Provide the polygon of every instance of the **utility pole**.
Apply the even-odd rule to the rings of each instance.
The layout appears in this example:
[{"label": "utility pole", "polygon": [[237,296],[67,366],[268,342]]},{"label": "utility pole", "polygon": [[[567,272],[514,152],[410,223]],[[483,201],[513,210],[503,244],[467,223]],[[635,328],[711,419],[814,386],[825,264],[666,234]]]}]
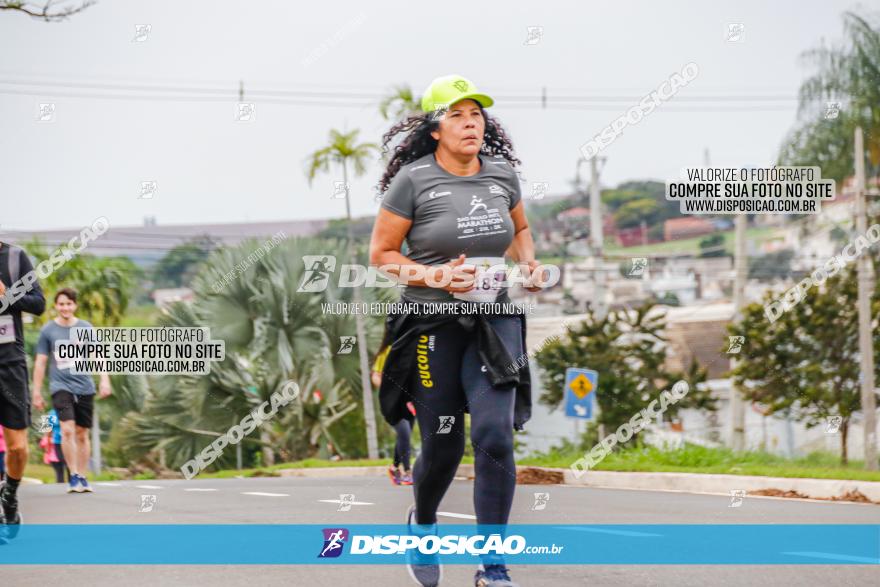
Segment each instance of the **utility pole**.
[{"label": "utility pole", "polygon": [[97,404],[93,404],[93,426],[91,432],[92,437],[91,441],[92,445],[92,471],[96,476],[102,473],[102,456],[100,434],[99,412]]},{"label": "utility pole", "polygon": [[[378,447],[376,422],[370,374],[369,362],[367,352],[367,342],[362,312],[356,312],[355,316],[357,343],[361,374],[362,398],[364,406],[365,423],[367,436],[368,458],[373,459],[378,459]],[[342,161],[347,221],[348,253],[351,263],[356,264],[353,231],[353,225],[350,208],[350,194],[347,170],[347,162]],[[362,301],[360,287],[353,287],[353,301],[358,308]]]},{"label": "utility pole", "polygon": [[595,287],[594,298],[595,302],[594,311],[595,317],[600,320],[605,317],[607,310],[605,306],[605,274],[603,270],[603,221],[601,207],[599,179],[599,164],[604,165],[606,158],[594,156],[589,160],[591,177],[590,192],[590,224],[591,246],[594,263],[594,281]]},{"label": "utility pole", "polygon": [[[733,291],[734,313],[734,322],[742,320],[742,310],[745,305],[745,287],[748,275],[746,243],[746,235],[747,217],[745,213],[735,214],[734,222],[735,230],[734,263],[734,286]],[[732,450],[737,452],[745,450],[745,401],[739,389],[731,381],[730,398],[730,414],[731,446]],[[710,166],[708,148],[704,154],[704,163],[706,167]],[[737,362],[735,356],[731,354],[730,365],[731,369],[735,368]]]},{"label": "utility pole", "polygon": [[[865,470],[878,470],[876,446],[876,403],[874,393],[874,365],[870,302],[873,286],[873,268],[868,254],[857,257],[859,344],[861,381],[861,405],[863,414]],[[859,235],[865,234],[867,227],[866,181],[865,176],[863,132],[861,127],[856,127],[855,132],[855,143],[854,148],[855,160],[856,200],[856,230]]]}]

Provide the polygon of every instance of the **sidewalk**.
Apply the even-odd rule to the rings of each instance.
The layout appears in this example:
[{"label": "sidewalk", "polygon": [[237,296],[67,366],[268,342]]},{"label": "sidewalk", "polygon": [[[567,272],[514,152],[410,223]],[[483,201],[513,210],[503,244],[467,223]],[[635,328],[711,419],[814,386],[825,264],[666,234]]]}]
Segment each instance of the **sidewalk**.
[{"label": "sidewalk", "polygon": [[[614,489],[678,491],[701,494],[730,495],[732,491],[741,490],[747,495],[759,495],[821,499],[832,499],[842,501],[865,502],[858,494],[880,505],[880,482],[830,479],[771,477],[715,474],[590,471],[577,478],[570,469],[533,467],[517,467],[518,478],[525,473],[532,477],[544,477],[550,479],[562,480],[562,484]],[[384,466],[350,467],[283,469],[276,472],[283,476],[323,478],[384,475],[386,470]],[[474,465],[461,464],[457,472],[458,477],[472,478],[474,474]]]}]

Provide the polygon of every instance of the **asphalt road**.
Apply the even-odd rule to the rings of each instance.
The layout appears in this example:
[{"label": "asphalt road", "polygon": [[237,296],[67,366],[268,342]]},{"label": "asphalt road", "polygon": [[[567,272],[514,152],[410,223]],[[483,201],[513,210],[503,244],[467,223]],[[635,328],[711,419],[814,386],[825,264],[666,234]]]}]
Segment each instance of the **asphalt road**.
[{"label": "asphalt road", "polygon": [[[324,479],[288,477],[183,481],[138,481],[95,483],[94,494],[66,494],[63,485],[27,485],[20,490],[21,507],[27,523],[56,524],[186,524],[247,523],[343,525],[347,524],[400,523],[413,496],[411,487],[393,487],[385,477]],[[880,506],[770,498],[746,497],[740,508],[729,508],[730,497],[654,491],[634,491],[548,485],[518,486],[510,523],[549,524],[880,524]],[[413,585],[403,567],[380,565],[313,566],[309,565],[168,565],[130,566],[106,565],[6,565],[0,571],[3,585],[22,586],[64,583],[71,580],[90,585],[209,585],[213,586],[302,585],[324,586],[367,585],[400,586]],[[866,565],[756,565],[639,565],[529,566],[511,566],[512,578],[522,586],[617,585],[698,586],[870,585],[880,584],[880,568]],[[472,523],[472,481],[455,480],[441,507],[440,523]],[[472,586],[474,568],[462,565],[446,565],[444,585]],[[550,492],[546,509],[533,511],[534,492]],[[339,511],[339,494],[354,494],[354,503],[349,511]],[[153,511],[140,512],[142,495],[156,495]]]}]

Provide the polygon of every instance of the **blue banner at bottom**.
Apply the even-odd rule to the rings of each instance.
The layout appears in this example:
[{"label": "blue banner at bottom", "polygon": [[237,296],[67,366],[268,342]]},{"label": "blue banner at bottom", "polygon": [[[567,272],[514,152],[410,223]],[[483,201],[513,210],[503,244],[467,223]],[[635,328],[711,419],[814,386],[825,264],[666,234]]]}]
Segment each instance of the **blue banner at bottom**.
[{"label": "blue banner at bottom", "polygon": [[551,564],[584,565],[609,564],[648,565],[666,564],[689,565],[718,564],[769,565],[813,564],[880,565],[880,525],[717,525],[539,525],[513,524],[505,527],[456,524],[441,524],[436,534],[411,534],[405,525],[381,524],[319,525],[29,525],[0,527],[0,564],[240,564],[244,565],[339,564],[404,564],[408,555],[449,564],[472,564],[500,557],[506,564]]}]

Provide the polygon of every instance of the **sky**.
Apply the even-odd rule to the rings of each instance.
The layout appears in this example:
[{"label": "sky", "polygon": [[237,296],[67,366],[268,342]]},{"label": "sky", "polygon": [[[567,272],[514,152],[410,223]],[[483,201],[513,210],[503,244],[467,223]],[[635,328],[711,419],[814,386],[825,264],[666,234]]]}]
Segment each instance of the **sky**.
[{"label": "sky", "polygon": [[[696,78],[603,150],[602,186],[638,179],[673,180],[683,167],[703,164],[705,148],[713,165],[766,165],[774,162],[784,138],[797,121],[797,88],[812,70],[800,57],[805,50],[842,40],[842,13],[849,10],[880,12],[880,1],[859,4],[835,0],[731,1],[718,2],[676,1],[559,2],[489,1],[469,4],[328,2],[102,1],[61,23],[48,23],[7,11],[0,13],[0,190],[3,204],[0,231],[81,227],[104,215],[113,226],[140,225],[148,215],[161,225],[344,217],[345,201],[331,198],[341,173],[333,169],[309,184],[304,168],[308,154],[326,144],[329,129],[360,130],[359,140],[378,143],[390,124],[378,114],[377,99],[398,84],[410,84],[419,96],[433,78],[453,73],[467,77],[497,102],[490,110],[511,136],[527,184],[547,182],[550,195],[569,193],[580,155],[578,148],[688,62],[699,65]],[[383,169],[376,158],[362,177],[351,179],[353,215],[375,214],[374,187]],[[236,121],[239,81],[256,113],[250,122]],[[50,121],[38,121],[40,104],[55,104]],[[153,198],[141,198],[142,182],[157,182]],[[562,96],[600,98],[605,101],[555,102]],[[738,40],[729,40],[731,25],[743,25]],[[546,88],[548,107],[539,105],[542,88]],[[135,25],[150,25],[147,33],[138,35]],[[529,42],[528,27],[540,27]]]}]

